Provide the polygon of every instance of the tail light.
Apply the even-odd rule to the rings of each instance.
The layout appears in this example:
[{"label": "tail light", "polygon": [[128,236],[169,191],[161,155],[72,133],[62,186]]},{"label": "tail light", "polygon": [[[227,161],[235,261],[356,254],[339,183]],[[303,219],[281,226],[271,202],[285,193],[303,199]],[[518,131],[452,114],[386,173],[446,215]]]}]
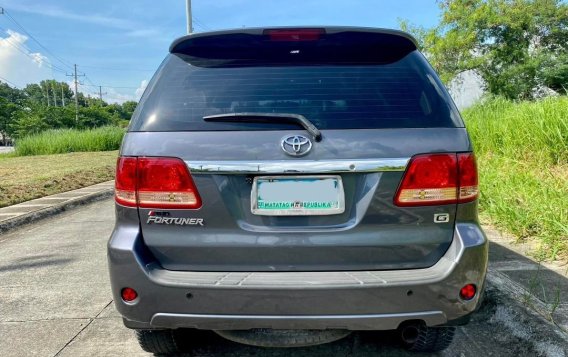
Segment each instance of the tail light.
[{"label": "tail light", "polygon": [[137,167],[137,158],[133,157],[120,157],[117,162],[117,166],[115,180],[115,198],[116,202],[122,205],[130,207],[136,207],[137,203],[136,197]]},{"label": "tail light", "polygon": [[115,186],[115,199],[118,204],[130,207],[153,208],[196,209],[202,207],[201,199],[185,163],[181,159],[173,158],[122,157],[118,158]]},{"label": "tail light", "polygon": [[478,195],[478,184],[476,164],[473,153],[451,153],[447,154],[432,154],[418,155],[412,158],[395,197],[395,204],[399,206],[419,206],[461,203],[475,200]]},{"label": "tail light", "polygon": [[458,201],[461,203],[468,202],[475,200],[478,196],[479,191],[478,186],[478,178],[476,161],[473,153],[457,154],[458,159],[459,185]]}]

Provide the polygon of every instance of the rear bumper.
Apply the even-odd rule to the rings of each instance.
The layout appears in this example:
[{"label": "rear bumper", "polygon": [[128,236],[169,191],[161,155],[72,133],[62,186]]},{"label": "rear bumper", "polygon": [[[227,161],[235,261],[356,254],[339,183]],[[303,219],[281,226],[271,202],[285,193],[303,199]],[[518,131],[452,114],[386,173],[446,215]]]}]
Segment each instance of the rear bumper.
[{"label": "rear bumper", "polygon": [[[143,244],[138,226],[117,226],[109,241],[108,254],[112,289],[116,307],[123,317],[126,326],[132,328],[160,328],[239,329],[262,328],[289,329],[322,329],[379,330],[395,329],[405,321],[420,320],[431,326],[448,324],[462,319],[476,309],[481,291],[470,302],[459,299],[459,289],[466,284],[473,283],[480,289],[484,284],[487,262],[487,240],[478,225],[473,223],[457,223],[452,244],[443,257],[432,267],[422,269],[387,271],[313,272],[263,272],[253,273],[168,271],[159,266]],[[135,304],[124,303],[120,297],[121,289],[128,286],[138,290],[139,297]]]}]

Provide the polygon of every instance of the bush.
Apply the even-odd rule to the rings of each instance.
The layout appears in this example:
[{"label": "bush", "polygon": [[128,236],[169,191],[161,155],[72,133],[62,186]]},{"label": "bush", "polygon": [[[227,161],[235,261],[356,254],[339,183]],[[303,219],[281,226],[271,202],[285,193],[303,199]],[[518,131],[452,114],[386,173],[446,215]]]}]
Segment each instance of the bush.
[{"label": "bush", "polygon": [[533,239],[540,244],[540,252],[546,258],[556,259],[560,253],[565,256],[568,250],[568,206],[565,201],[568,193],[568,97],[557,97],[535,102],[516,102],[499,99],[493,99],[466,110],[463,114],[477,154],[480,174],[481,197],[480,202],[482,215],[486,216],[497,226],[513,234],[521,239]]},{"label": "bush", "polygon": [[125,131],[121,128],[112,126],[107,126],[99,128],[83,130],[71,129],[63,129],[49,130],[36,134],[24,137],[16,141],[15,152],[16,156],[42,155],[75,152],[110,151],[118,149]]}]

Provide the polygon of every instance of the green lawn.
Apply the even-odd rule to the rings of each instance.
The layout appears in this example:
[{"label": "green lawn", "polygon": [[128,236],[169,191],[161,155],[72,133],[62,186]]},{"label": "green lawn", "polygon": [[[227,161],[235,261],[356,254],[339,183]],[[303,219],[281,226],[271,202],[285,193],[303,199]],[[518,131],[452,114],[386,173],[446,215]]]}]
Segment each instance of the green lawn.
[{"label": "green lawn", "polygon": [[106,152],[85,152],[50,155],[26,156],[17,157],[11,154],[0,154],[0,207],[11,205],[25,201],[57,193],[71,190],[114,179],[117,151],[108,151]]}]

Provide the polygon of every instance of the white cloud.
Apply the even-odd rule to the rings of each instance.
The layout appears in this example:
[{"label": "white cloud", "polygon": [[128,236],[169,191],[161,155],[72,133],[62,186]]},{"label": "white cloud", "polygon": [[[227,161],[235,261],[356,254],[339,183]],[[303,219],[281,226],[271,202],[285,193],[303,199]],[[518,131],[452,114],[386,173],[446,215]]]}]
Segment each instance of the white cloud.
[{"label": "white cloud", "polygon": [[143,80],[140,85],[136,90],[135,93],[137,102],[140,99],[144,92],[148,84],[148,80]]},{"label": "white cloud", "polygon": [[34,53],[30,52],[23,46],[28,39],[25,35],[11,30],[7,30],[8,37],[0,37],[0,76],[15,84],[20,87],[24,87],[28,83],[36,83],[44,79],[53,77],[53,75],[48,58],[40,53]]}]

